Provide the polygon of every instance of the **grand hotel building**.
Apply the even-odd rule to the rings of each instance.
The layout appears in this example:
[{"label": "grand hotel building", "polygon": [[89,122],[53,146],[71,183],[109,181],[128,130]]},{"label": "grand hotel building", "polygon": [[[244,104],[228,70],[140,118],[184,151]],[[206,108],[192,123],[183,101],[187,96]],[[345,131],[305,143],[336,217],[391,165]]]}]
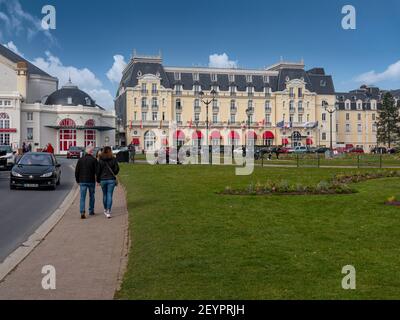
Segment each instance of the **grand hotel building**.
[{"label": "grand hotel building", "polygon": [[[283,145],[294,146],[307,145],[311,146],[330,145],[330,125],[329,116],[324,107],[335,108],[336,98],[332,77],[326,74],[323,68],[304,69],[304,63],[281,62],[261,70],[193,67],[164,67],[160,56],[140,56],[134,55],[123,72],[115,103],[119,135],[116,142],[122,145],[133,143],[140,150],[155,150],[165,145],[188,144],[234,145],[238,146],[251,142],[257,145]],[[336,125],[336,114],[333,114],[332,140],[335,145],[337,138]],[[212,100],[208,108],[204,102]],[[215,92],[213,100],[211,92]]]}]

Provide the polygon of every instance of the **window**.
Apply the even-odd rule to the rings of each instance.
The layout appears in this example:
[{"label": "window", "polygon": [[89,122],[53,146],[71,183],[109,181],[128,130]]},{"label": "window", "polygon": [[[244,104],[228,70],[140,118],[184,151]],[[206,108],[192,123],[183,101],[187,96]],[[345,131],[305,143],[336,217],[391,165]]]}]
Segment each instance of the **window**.
[{"label": "window", "polygon": [[211,81],[213,82],[217,82],[217,74],[211,74]]},{"label": "window", "polygon": [[71,105],[72,103],[72,97],[68,97],[67,100],[67,104]]},{"label": "window", "polygon": [[219,89],[218,85],[212,85],[211,87],[211,91],[215,91],[217,93]]},{"label": "window", "polygon": [[153,151],[155,148],[156,137],[153,131],[147,131],[144,135],[144,147],[145,151]]},{"label": "window", "polygon": [[175,85],[175,93],[176,95],[180,95],[182,92],[182,85]]},{"label": "window", "polygon": [[229,77],[229,82],[232,83],[235,81],[235,75],[234,74],[230,74]]},{"label": "window", "polygon": [[71,119],[67,118],[60,121],[59,125],[62,129],[59,130],[59,146],[60,152],[64,152],[68,151],[71,146],[76,146],[76,129],[73,129],[76,127],[75,122]]},{"label": "window", "polygon": [[322,113],[322,121],[326,121],[326,113]]},{"label": "window", "polygon": [[198,122],[199,120],[200,122],[200,113],[195,113],[194,116],[194,121]]},{"label": "window", "polygon": [[248,108],[249,110],[253,110],[253,100],[248,100]]},{"label": "window", "polygon": [[147,121],[147,112],[142,112],[142,121]]},{"label": "window", "polygon": [[271,123],[271,116],[268,112],[268,114],[265,114],[265,122],[267,123]]},{"label": "window", "polygon": [[146,94],[147,92],[147,84],[146,83],[142,83],[141,88],[141,92],[142,94]]},{"label": "window", "polygon": [[[96,130],[92,129],[85,129],[84,136],[84,145],[85,147],[89,145],[96,147]],[[94,127],[95,125],[95,121],[92,119],[86,120],[85,127]]]},{"label": "window", "polygon": [[265,83],[269,83],[269,76],[265,75],[263,77],[263,82]]},{"label": "window", "polygon": [[322,87],[326,87],[326,81],[324,80],[320,80],[320,86]]},{"label": "window", "polygon": [[254,91],[254,87],[250,86],[249,87],[248,85],[247,90],[248,95],[253,95]]},{"label": "window", "polygon": [[177,123],[181,123],[182,122],[182,118],[181,113],[176,113],[176,121]]},{"label": "window", "polygon": [[137,119],[137,111],[134,111],[134,121],[138,120]]},{"label": "window", "polygon": [[374,123],[372,125],[372,132],[376,132],[377,130],[377,125],[378,124]]},{"label": "window", "polygon": [[10,145],[10,134],[8,133],[0,133],[0,145]]},{"label": "window", "polygon": [[230,110],[232,111],[236,111],[236,104],[235,100],[231,100],[230,105]]},{"label": "window", "polygon": [[325,141],[327,139],[327,135],[324,131],[321,136],[321,139]]},{"label": "window", "polygon": [[91,99],[89,97],[85,97],[85,104],[86,106],[90,106],[91,104]]},{"label": "window", "polygon": [[271,112],[271,110],[270,101],[268,100],[266,101],[265,102],[265,112]]},{"label": "window", "polygon": [[299,111],[302,111],[303,109],[303,102],[302,101],[298,101],[298,107]]},{"label": "window", "polygon": [[158,99],[154,97],[152,99],[152,108],[158,108]]},{"label": "window", "polygon": [[218,107],[218,101],[219,100],[216,99],[212,100],[212,105],[213,109],[217,109]]},{"label": "window", "polygon": [[230,114],[230,123],[235,123],[236,121],[236,115],[234,114]]},{"label": "window", "polygon": [[350,119],[350,113],[346,113],[346,121],[349,121]]},{"label": "window", "polygon": [[299,114],[298,117],[298,122],[301,123],[303,122],[303,115]]},{"label": "window", "polygon": [[310,115],[308,113],[306,117],[307,121],[308,123],[310,120]]},{"label": "window", "polygon": [[375,121],[376,119],[376,115],[374,112],[372,115],[372,120]]},{"label": "window", "polygon": [[142,98],[141,102],[141,106],[142,108],[146,108],[147,106],[147,98]]},{"label": "window", "polygon": [[181,73],[177,72],[174,72],[174,77],[175,81],[180,81],[181,79]]},{"label": "window", "polygon": [[177,99],[175,103],[176,110],[182,110],[181,100],[179,99]]},{"label": "window", "polygon": [[157,94],[158,92],[157,88],[157,84],[153,83],[152,86],[152,94]]},{"label": "window", "polygon": [[193,88],[194,94],[197,94],[195,95],[199,94],[200,90],[201,91],[200,85],[194,85]]},{"label": "window", "polygon": [[361,113],[358,113],[357,116],[358,121],[361,121]]},{"label": "window", "polygon": [[158,119],[158,112],[152,112],[152,121],[157,121]]},{"label": "window", "polygon": [[199,109],[200,107],[200,100],[199,99],[195,99],[194,102],[194,107],[195,109]]},{"label": "window", "polygon": [[246,75],[246,79],[247,83],[251,83],[252,81],[252,75]]},{"label": "window", "polygon": [[27,128],[27,140],[32,141],[33,139],[33,128]]},{"label": "window", "polygon": [[213,123],[217,123],[218,121],[218,114],[217,113],[213,113],[213,115],[212,119]]},{"label": "window", "polygon": [[292,123],[294,119],[294,115],[292,114],[290,114],[289,117],[289,122],[291,122]]},{"label": "window", "polygon": [[292,86],[289,90],[289,94],[291,98],[292,97],[293,99],[294,95],[294,89]]},{"label": "window", "polygon": [[298,88],[298,97],[300,98],[304,97],[303,96],[302,88]]},{"label": "window", "polygon": [[351,130],[350,129],[350,124],[346,124],[346,131],[348,134]]},{"label": "window", "polygon": [[363,125],[359,124],[358,123],[357,128],[358,133],[361,133],[362,131],[362,126]]},{"label": "window", "polygon": [[195,81],[199,81],[199,73],[193,73],[193,80]]},{"label": "window", "polygon": [[0,113],[0,129],[9,129],[10,127],[10,118],[8,114],[6,113]]},{"label": "window", "polygon": [[33,121],[33,112],[28,112],[27,115],[27,120],[29,121]]},{"label": "window", "polygon": [[292,111],[294,111],[294,102],[292,99],[289,104],[289,109]]},{"label": "window", "polygon": [[359,102],[357,104],[357,110],[361,110],[362,108],[362,104],[363,103]]},{"label": "window", "polygon": [[350,102],[346,102],[345,104],[345,108],[346,110],[350,110],[351,107]]},{"label": "window", "polygon": [[230,95],[235,95],[236,93],[236,87],[234,86],[230,86]]}]

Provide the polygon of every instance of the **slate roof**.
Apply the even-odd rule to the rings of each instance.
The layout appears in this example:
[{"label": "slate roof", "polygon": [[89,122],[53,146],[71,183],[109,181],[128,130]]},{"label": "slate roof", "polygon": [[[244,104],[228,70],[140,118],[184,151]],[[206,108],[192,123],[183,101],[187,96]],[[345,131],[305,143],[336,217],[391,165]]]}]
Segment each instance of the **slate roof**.
[{"label": "slate roof", "polygon": [[[81,90],[77,87],[69,83],[69,84],[56,91],[49,95],[45,103],[47,105],[55,105],[72,106],[76,106],[80,105],[88,107],[99,107],[91,97],[85,92]],[[68,98],[72,98],[72,102],[70,105],[68,102]]]},{"label": "slate roof", "polygon": [[[251,69],[246,74],[246,69],[241,72],[235,69],[235,76],[234,83],[230,83],[227,71],[222,69],[220,73],[216,72],[218,81],[214,83],[211,79],[211,71],[207,71],[207,68],[198,71],[199,75],[199,80],[195,82],[192,71],[180,71],[181,76],[179,80],[175,80],[175,76],[173,71],[166,71],[160,62],[141,62],[132,62],[124,73],[120,83],[120,88],[135,87],[138,83],[137,79],[139,75],[151,74],[155,75],[158,73],[161,78],[161,83],[164,87],[173,89],[177,85],[182,85],[184,90],[192,90],[194,84],[199,84],[202,90],[210,90],[212,85],[218,85],[220,91],[229,91],[230,85],[235,85],[238,92],[245,92],[248,86],[252,86],[255,92],[263,92],[265,87],[270,87],[273,92],[285,90],[285,83],[289,78],[290,80],[303,78],[306,83],[307,89],[318,94],[330,94],[334,95],[335,91],[331,75],[326,75],[323,68],[315,68],[307,71],[297,68],[292,68],[280,69],[277,76],[269,75],[269,82],[265,82],[262,74],[253,74]],[[246,77],[247,74],[252,74],[252,81],[248,83]]]},{"label": "slate roof", "polygon": [[26,62],[28,67],[28,73],[30,74],[34,74],[49,77],[53,77],[37,67],[22,57],[12,51],[4,46],[0,44],[0,55],[4,56],[7,59],[13,62],[14,63],[22,62]]}]

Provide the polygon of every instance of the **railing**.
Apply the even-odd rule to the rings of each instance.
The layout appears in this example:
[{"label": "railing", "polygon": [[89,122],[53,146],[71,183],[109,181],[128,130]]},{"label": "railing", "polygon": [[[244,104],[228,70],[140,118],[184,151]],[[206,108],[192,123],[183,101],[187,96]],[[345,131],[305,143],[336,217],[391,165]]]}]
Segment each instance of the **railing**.
[{"label": "railing", "polygon": [[212,112],[218,113],[219,111],[219,107],[218,106],[216,107],[212,107]]},{"label": "railing", "polygon": [[201,107],[199,106],[194,106],[194,112],[201,112]]},{"label": "railing", "polygon": [[159,105],[158,104],[156,105],[152,105],[152,110],[159,110]]},{"label": "railing", "polygon": [[265,107],[265,111],[266,113],[270,113],[272,110],[272,108],[270,107]]},{"label": "railing", "polygon": [[141,89],[141,94],[143,95],[147,95],[148,94],[148,90],[146,89]]},{"label": "railing", "polygon": [[148,105],[142,105],[141,107],[142,111],[148,111]]},{"label": "railing", "polygon": [[158,95],[159,91],[157,90],[152,90],[152,95]]},{"label": "railing", "polygon": [[272,94],[271,96],[271,93],[265,93],[265,98],[271,98]]},{"label": "railing", "polygon": [[303,107],[299,107],[298,110],[299,113],[303,113],[304,112],[304,108]]},{"label": "railing", "polygon": [[231,107],[230,110],[231,113],[237,113],[237,107]]}]

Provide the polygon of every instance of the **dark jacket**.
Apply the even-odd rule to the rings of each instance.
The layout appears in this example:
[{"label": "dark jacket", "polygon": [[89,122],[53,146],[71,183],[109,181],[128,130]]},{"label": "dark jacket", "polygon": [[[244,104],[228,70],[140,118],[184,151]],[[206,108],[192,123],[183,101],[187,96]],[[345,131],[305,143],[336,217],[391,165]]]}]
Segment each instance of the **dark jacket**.
[{"label": "dark jacket", "polygon": [[77,183],[95,183],[96,181],[95,177],[97,169],[97,161],[93,156],[89,154],[85,154],[83,157],[78,160],[75,171],[75,178]]},{"label": "dark jacket", "polygon": [[[96,173],[97,181],[99,184],[101,180],[116,180],[115,176],[119,173],[119,167],[118,162],[115,157],[108,157],[108,158],[101,155],[100,156],[100,157],[97,168],[97,175]],[[114,174],[114,176],[111,172],[111,169]]]}]

